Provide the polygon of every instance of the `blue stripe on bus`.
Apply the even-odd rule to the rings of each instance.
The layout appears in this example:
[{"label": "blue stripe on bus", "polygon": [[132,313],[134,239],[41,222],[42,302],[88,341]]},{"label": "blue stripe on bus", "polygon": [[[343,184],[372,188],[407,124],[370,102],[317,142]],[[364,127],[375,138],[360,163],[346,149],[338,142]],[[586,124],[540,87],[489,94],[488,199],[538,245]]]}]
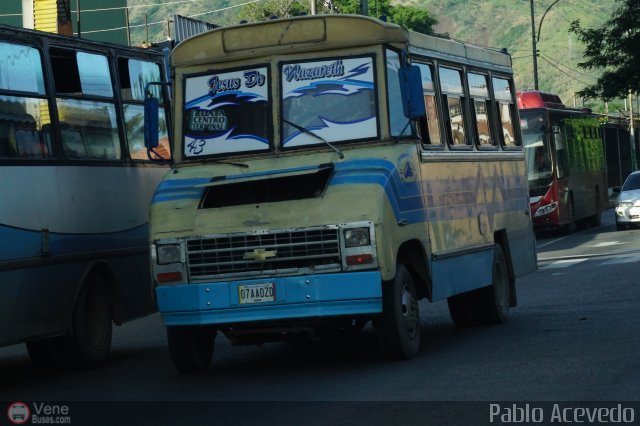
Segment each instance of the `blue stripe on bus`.
[{"label": "blue stripe on bus", "polygon": [[[51,255],[56,255],[72,253],[145,246],[148,244],[148,234],[149,230],[148,223],[134,228],[115,232],[78,234],[57,233],[53,232],[49,234],[49,250]],[[0,260],[12,260],[38,257],[42,255],[42,231],[18,228],[0,224]]]},{"label": "blue stripe on bus", "polygon": [[[343,162],[335,164],[335,172],[328,185],[379,185],[384,191],[398,221],[403,220],[410,224],[426,222],[427,212],[424,203],[427,199],[429,220],[442,220],[463,219],[485,212],[492,216],[494,212],[518,210],[528,205],[526,181],[522,176],[497,175],[498,171],[494,169],[494,177],[487,180],[486,187],[482,175],[451,181],[442,182],[437,180],[421,180],[402,179],[399,171],[394,162],[380,159],[364,159]],[[171,201],[185,199],[200,199],[205,188],[195,188],[196,185],[210,182],[210,179],[196,179],[172,180],[161,183],[153,198],[153,202]],[[266,171],[227,177],[228,180],[262,176],[317,169],[318,165]],[[489,199],[480,206],[476,201],[481,190],[487,191],[493,195],[500,194],[500,200]],[[448,196],[441,200],[443,184],[447,186]],[[465,205],[463,209],[451,207]],[[454,195],[457,200],[450,200]],[[409,173],[418,171],[410,169]]]},{"label": "blue stripe on bus", "polygon": [[210,179],[204,178],[193,178],[191,179],[171,179],[162,181],[157,188],[153,196],[151,203],[154,204],[159,202],[194,199],[200,199],[204,191],[204,188],[197,188],[196,186],[211,182]]}]

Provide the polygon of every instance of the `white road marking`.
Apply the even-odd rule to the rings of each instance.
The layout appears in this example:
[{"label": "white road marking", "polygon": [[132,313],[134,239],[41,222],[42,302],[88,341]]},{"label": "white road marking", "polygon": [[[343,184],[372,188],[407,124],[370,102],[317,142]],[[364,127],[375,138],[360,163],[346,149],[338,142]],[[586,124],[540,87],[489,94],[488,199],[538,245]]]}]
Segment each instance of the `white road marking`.
[{"label": "white road marking", "polygon": [[617,245],[627,244],[627,242],[611,241],[607,242],[603,242],[593,245],[587,245],[584,247],[593,247],[595,248],[612,246]]},{"label": "white road marking", "polygon": [[617,264],[630,263],[639,262],[640,260],[640,255],[636,256],[626,256],[608,260],[601,263],[601,265],[608,265]]},{"label": "white road marking", "polygon": [[583,262],[589,259],[585,258],[582,258],[580,259],[574,259],[558,260],[551,263],[540,268],[538,269],[545,269],[564,268]]}]

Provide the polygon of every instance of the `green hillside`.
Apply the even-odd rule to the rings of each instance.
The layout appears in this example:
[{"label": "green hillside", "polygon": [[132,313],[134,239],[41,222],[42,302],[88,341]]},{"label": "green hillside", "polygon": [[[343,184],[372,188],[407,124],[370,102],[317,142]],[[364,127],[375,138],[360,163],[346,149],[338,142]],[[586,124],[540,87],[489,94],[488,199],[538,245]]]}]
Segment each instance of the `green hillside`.
[{"label": "green hillside", "polygon": [[[517,88],[522,89],[534,87],[530,0],[450,0],[445,2],[438,0],[408,0],[408,4],[424,6],[437,17],[440,23],[435,28],[438,33],[448,33],[452,38],[482,45],[507,48],[512,56]],[[568,29],[572,21],[579,19],[584,27],[598,27],[608,19],[617,6],[615,0],[560,0],[548,10],[540,29],[538,67],[539,89],[558,93],[566,105],[573,105],[573,93],[587,85],[595,83],[596,71],[586,71],[578,68],[577,63],[582,61],[584,47]],[[534,0],[536,34],[543,14],[555,0]],[[584,105],[603,108],[600,102],[591,102]],[[576,99],[576,106],[583,106],[582,99]]]},{"label": "green hillside", "polygon": [[[398,4],[404,4],[425,8],[440,21],[435,30],[439,33],[447,34],[454,39],[492,47],[507,48],[512,55],[517,87],[521,89],[534,87],[533,68],[530,0],[394,0]],[[540,33],[538,65],[539,89],[559,93],[566,105],[572,105],[574,92],[595,81],[596,72],[578,69],[576,64],[582,60],[583,47],[572,33],[567,32],[571,22],[578,18],[585,27],[597,27],[606,21],[617,6],[616,0],[560,0],[546,13]],[[166,39],[168,35],[166,21],[176,14],[193,17],[219,25],[230,25],[238,22],[237,15],[248,0],[191,0],[187,1],[165,0],[128,0],[131,9],[132,41],[139,44],[145,40],[144,21],[147,14],[149,38],[152,42]],[[556,0],[534,0],[536,33],[543,14]],[[585,104],[602,110],[601,102],[592,102]],[[583,106],[582,100],[576,99],[576,106]],[[369,0],[370,8],[376,0]],[[611,110],[621,106],[610,105]],[[156,2],[159,6],[147,6]]]}]

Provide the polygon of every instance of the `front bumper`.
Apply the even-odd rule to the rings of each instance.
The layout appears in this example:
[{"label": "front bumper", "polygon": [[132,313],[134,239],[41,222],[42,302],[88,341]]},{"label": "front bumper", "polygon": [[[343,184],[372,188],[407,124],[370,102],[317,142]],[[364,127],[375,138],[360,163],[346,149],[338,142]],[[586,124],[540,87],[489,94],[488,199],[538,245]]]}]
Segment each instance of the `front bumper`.
[{"label": "front bumper", "polygon": [[626,224],[636,223],[640,223],[640,207],[633,206],[629,207],[616,207],[615,210],[616,222]]},{"label": "front bumper", "polygon": [[[376,271],[325,274],[244,280],[198,284],[188,284],[161,286],[156,288],[159,309],[164,325],[169,326],[217,324],[231,324],[275,320],[374,314],[382,312],[382,292],[380,272]],[[239,300],[239,285],[261,284],[266,282],[275,283],[275,301],[240,305]]]}]

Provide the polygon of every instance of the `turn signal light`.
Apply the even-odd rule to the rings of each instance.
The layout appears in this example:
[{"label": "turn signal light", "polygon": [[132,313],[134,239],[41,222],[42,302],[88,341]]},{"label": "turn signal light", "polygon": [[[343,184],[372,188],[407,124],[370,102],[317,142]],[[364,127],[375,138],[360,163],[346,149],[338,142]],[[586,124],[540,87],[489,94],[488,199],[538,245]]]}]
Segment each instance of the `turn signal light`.
[{"label": "turn signal light", "polygon": [[164,283],[182,281],[182,274],[179,270],[175,272],[168,272],[158,273],[156,277],[157,282],[160,283]]},{"label": "turn signal light", "polygon": [[371,254],[360,254],[358,255],[354,255],[348,256],[346,257],[346,261],[347,265],[362,265],[369,264],[373,263],[373,258]]}]

